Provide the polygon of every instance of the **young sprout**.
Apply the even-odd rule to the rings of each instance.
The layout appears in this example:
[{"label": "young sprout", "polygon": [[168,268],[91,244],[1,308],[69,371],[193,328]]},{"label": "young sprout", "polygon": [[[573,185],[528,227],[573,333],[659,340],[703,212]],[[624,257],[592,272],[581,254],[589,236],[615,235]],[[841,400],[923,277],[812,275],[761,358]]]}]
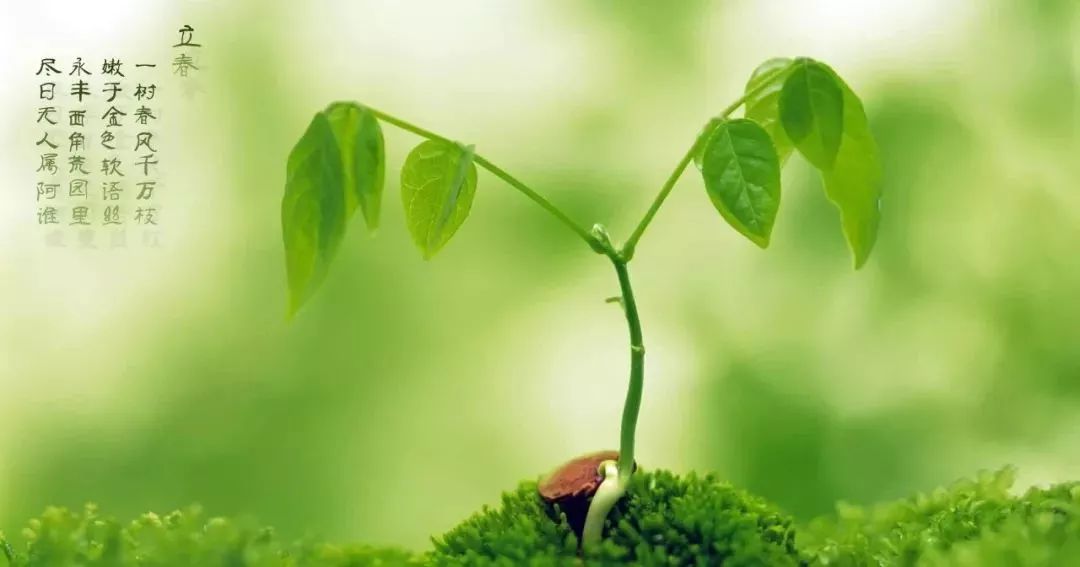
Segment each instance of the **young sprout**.
[{"label": "young sprout", "polygon": [[[809,58],[767,60],[753,72],[742,95],[707,122],[662,186],[654,200],[627,240],[619,247],[601,224],[588,230],[533,189],[465,145],[368,106],[350,102],[335,102],[316,115],[288,157],[286,188],[282,204],[282,223],[290,297],[288,316],[293,316],[323,281],[353,213],[359,208],[369,229],[377,227],[386,168],[382,122],[425,138],[407,157],[401,171],[401,193],[408,230],[424,258],[430,258],[444,247],[468,217],[477,186],[477,166],[486,170],[541,207],[614,266],[630,339],[630,378],[623,408],[619,451],[589,465],[589,475],[580,475],[580,458],[555,473],[553,482],[565,481],[569,470],[582,486],[564,489],[585,502],[588,509],[580,537],[586,548],[600,542],[608,513],[625,493],[635,468],[635,434],[643,390],[645,346],[628,267],[640,239],[691,162],[699,167],[708,199],[730,226],[761,248],[767,248],[780,202],[782,166],[795,149],[820,172],[826,195],[840,211],[842,228],[858,269],[867,261],[878,230],[881,168],[862,104],[845,82],[829,66]],[[744,107],[743,118],[731,116]]]}]

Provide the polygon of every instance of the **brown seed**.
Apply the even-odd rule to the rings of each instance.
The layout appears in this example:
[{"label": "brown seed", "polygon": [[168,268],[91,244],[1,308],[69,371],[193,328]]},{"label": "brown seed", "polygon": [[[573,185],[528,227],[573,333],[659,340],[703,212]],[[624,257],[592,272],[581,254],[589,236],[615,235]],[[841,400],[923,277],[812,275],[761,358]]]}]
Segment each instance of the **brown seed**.
[{"label": "brown seed", "polygon": [[[580,540],[591,499],[604,479],[600,466],[606,460],[618,461],[618,452],[609,450],[596,452],[578,457],[564,464],[540,481],[538,491],[543,500],[549,505],[552,512],[559,511],[566,515],[567,522]],[[558,518],[553,513],[552,518]]]},{"label": "brown seed", "polygon": [[561,500],[575,498],[591,498],[603,481],[603,477],[599,469],[601,463],[607,460],[618,460],[618,451],[608,451],[596,452],[578,457],[564,464],[550,474],[538,484],[539,493],[548,503],[555,503]]}]

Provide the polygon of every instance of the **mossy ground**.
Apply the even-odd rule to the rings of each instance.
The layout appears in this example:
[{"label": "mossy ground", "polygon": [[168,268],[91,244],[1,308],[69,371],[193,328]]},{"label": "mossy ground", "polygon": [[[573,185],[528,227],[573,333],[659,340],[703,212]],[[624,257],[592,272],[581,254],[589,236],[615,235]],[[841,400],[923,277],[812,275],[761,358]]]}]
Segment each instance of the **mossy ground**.
[{"label": "mossy ground", "polygon": [[[602,546],[585,557],[585,564],[694,565],[794,565],[798,563],[792,520],[762,500],[710,477],[687,476],[680,478],[666,471],[636,473],[625,496],[612,513]],[[557,510],[550,510],[537,495],[535,483],[525,483],[516,491],[505,495],[500,508],[481,511],[435,541],[435,548],[429,559],[436,565],[581,565],[575,535]]]},{"label": "mossy ground", "polygon": [[947,488],[871,508],[839,506],[835,516],[819,519],[799,531],[798,540],[804,556],[811,565],[982,566],[1080,566],[1080,482],[1065,483],[1047,488],[1032,488],[1019,496],[1009,493],[1015,478],[1015,470],[1006,469],[995,473],[985,473],[972,480],[963,480]]},{"label": "mossy ground", "polygon": [[197,507],[161,516],[149,513],[127,524],[99,515],[91,504],[80,513],[58,508],[47,509],[40,518],[32,519],[21,535],[25,542],[23,549],[15,549],[0,540],[0,565],[15,567],[135,567],[209,567],[213,566],[288,567],[386,566],[409,565],[415,556],[403,550],[362,546],[340,546],[308,541],[289,544],[282,543],[270,528],[261,528],[247,522],[205,517]]},{"label": "mossy ground", "polygon": [[435,541],[433,550],[423,555],[396,549],[333,545],[316,542],[282,543],[271,530],[242,522],[205,518],[196,508],[159,517],[150,513],[126,525],[99,515],[92,506],[78,513],[54,508],[30,522],[16,548],[0,538],[0,567],[89,566],[219,566],[298,567],[302,566],[493,565],[768,565],[913,566],[1080,565],[1080,482],[1033,489],[1019,496],[1010,493],[1013,471],[1007,470],[954,484],[950,488],[867,509],[839,505],[837,514],[797,529],[791,519],[762,500],[710,477],[678,476],[663,471],[639,473],[610,518],[603,546],[584,557],[578,555],[576,537],[557,510],[550,509],[538,496],[533,482],[504,495],[501,506],[481,511]]}]

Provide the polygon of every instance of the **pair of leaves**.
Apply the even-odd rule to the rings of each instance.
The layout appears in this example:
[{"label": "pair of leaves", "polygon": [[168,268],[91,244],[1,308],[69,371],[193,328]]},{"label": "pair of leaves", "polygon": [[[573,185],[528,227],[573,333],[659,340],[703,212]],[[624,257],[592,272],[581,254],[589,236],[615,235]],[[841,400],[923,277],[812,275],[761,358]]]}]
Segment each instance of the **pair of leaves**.
[{"label": "pair of leaves", "polygon": [[[285,192],[282,203],[282,225],[290,299],[289,315],[293,315],[321,284],[344,236],[347,224],[358,207],[371,231],[378,227],[385,172],[385,144],[379,121],[369,109],[351,102],[338,102],[317,113],[289,156]],[[427,259],[444,246],[468,215],[476,185],[476,172],[472,149],[444,140],[430,140],[422,143],[409,154],[401,175],[402,194],[408,229]]]},{"label": "pair of leaves", "polygon": [[378,222],[384,171],[384,148],[382,132],[378,122],[366,109],[350,103],[335,103],[315,115],[304,134],[288,156],[285,192],[282,203],[282,227],[290,296],[289,314],[293,315],[322,282],[344,235],[347,222],[358,206],[362,208],[369,228],[374,229]]},{"label": "pair of leaves", "polygon": [[771,59],[755,69],[746,87],[746,118],[737,120],[721,119],[712,121],[698,142],[700,165],[710,199],[728,223],[762,248],[768,245],[780,198],[780,170],[794,148],[821,172],[827,196],[841,211],[843,230],[853,254],[856,269],[864,264],[875,242],[878,224],[881,170],[876,148],[861,102],[847,84],[827,65],[808,59]]}]

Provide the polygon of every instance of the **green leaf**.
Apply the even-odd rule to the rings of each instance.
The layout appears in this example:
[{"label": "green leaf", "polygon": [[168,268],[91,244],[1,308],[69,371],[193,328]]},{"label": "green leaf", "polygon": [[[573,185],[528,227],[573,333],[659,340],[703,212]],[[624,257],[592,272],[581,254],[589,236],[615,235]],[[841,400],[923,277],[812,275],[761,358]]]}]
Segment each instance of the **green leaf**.
[{"label": "green leaf", "polygon": [[744,118],[720,121],[710,137],[703,153],[702,172],[709,197],[724,219],[734,228],[762,248],[767,247],[780,200],[780,163],[769,134],[754,121]]},{"label": "green leaf", "polygon": [[324,113],[317,113],[288,157],[285,193],[282,202],[282,225],[290,299],[289,316],[295,314],[306,300],[322,282],[344,233],[346,217],[344,180],[341,155],[329,121]]},{"label": "green leaf", "polygon": [[[782,167],[790,155],[793,145],[780,123],[778,104],[779,94],[786,78],[792,70],[792,60],[788,58],[773,58],[762,63],[752,74],[744,91],[747,95],[745,102],[745,116],[759,123],[771,135]],[[705,146],[713,131],[724,118],[714,118],[708,122],[699,135],[694,158],[695,165],[700,171]]]},{"label": "green leaf", "polygon": [[406,223],[414,241],[422,252],[425,259],[430,258],[444,246],[459,228],[469,213],[476,188],[477,176],[472,146],[464,147],[459,144],[440,140],[428,140],[417,146],[407,157],[401,173],[402,198],[405,209]]},{"label": "green leaf", "polygon": [[841,143],[833,168],[822,172],[826,194],[841,212],[843,231],[853,255],[856,270],[864,265],[871,252],[876,240],[880,218],[881,186],[882,171],[877,145],[872,135],[861,101],[846,83],[834,73],[835,80],[842,90],[844,98],[844,128]]},{"label": "green leaf", "polygon": [[373,231],[378,227],[385,172],[385,154],[383,134],[378,119],[366,108],[353,102],[337,102],[328,106],[324,112],[334,133],[341,155],[344,172],[346,219],[349,219],[357,206],[361,208],[367,227]]},{"label": "green leaf", "polygon": [[844,95],[836,79],[836,75],[825,65],[810,59],[800,58],[795,61],[794,67],[784,83],[779,96],[779,113],[785,132],[800,152],[818,169],[825,170],[832,167],[839,149],[843,129],[844,107]]},{"label": "green leaf", "polygon": [[787,135],[780,120],[779,105],[780,94],[787,78],[793,69],[791,58],[774,58],[766,61],[756,68],[748,81],[744,92],[748,95],[745,104],[745,117],[755,121],[768,132],[773,141],[781,166],[786,162],[793,149],[793,143]]}]

